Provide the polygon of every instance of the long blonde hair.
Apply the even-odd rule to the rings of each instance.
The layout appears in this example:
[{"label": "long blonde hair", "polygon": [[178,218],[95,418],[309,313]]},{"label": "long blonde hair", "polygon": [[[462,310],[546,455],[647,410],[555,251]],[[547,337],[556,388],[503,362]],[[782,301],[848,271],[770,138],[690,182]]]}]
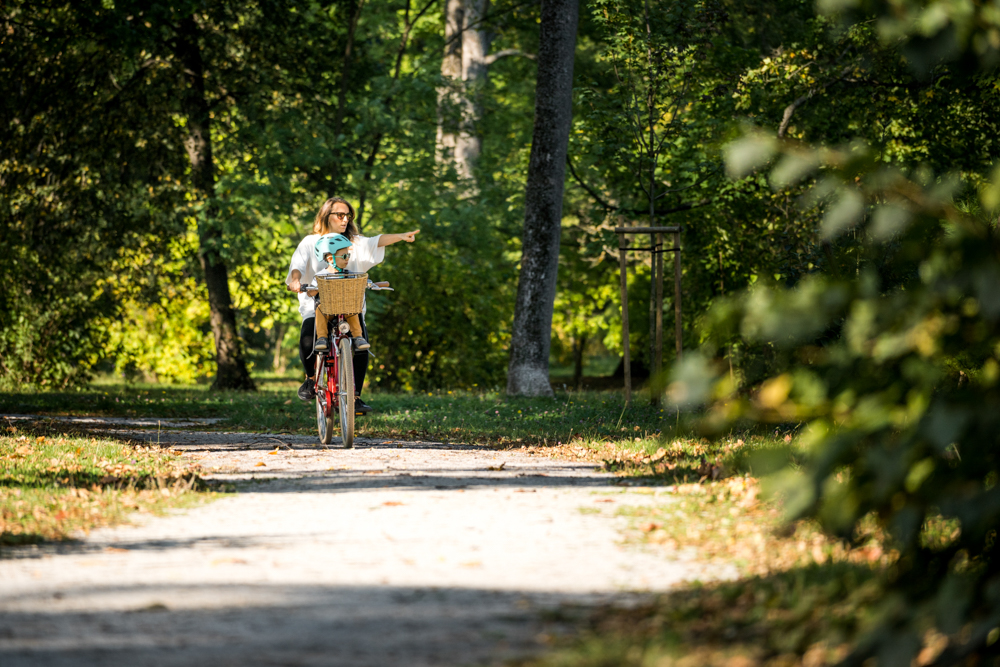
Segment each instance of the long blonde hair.
[{"label": "long blonde hair", "polygon": [[344,233],[347,237],[352,239],[360,234],[355,224],[356,212],[354,207],[344,198],[335,196],[330,198],[324,202],[314,220],[313,229],[313,234],[324,234],[331,233],[330,220],[334,204],[339,203],[345,204],[349,208],[350,217]]}]

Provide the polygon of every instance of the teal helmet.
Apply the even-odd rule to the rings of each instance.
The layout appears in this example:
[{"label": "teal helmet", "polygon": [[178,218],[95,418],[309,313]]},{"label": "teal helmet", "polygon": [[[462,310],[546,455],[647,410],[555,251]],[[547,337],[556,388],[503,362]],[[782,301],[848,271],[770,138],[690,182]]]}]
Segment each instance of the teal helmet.
[{"label": "teal helmet", "polygon": [[337,233],[322,235],[315,244],[315,256],[320,267],[325,268],[328,264],[324,258],[328,254],[336,254],[338,250],[345,248],[349,248],[352,244],[350,240],[344,235]]}]

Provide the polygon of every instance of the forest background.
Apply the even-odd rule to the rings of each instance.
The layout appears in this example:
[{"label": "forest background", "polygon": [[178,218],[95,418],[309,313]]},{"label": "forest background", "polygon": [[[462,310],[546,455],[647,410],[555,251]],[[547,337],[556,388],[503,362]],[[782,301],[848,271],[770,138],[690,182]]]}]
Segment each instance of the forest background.
[{"label": "forest background", "polygon": [[[251,368],[268,369],[294,364],[298,314],[283,282],[289,256],[325,197],[340,194],[356,204],[364,234],[422,229],[418,245],[390,248],[376,275],[398,286],[392,298],[372,299],[369,320],[379,355],[371,384],[388,389],[503,386],[518,273],[525,173],[530,150],[539,14],[538,2],[344,0],[340,2],[103,2],[12,2],[3,11],[0,185],[0,377],[4,384],[58,387],[83,382],[96,370],[185,383],[217,375],[212,311],[230,318]],[[585,356],[621,354],[616,225],[648,224],[652,189],[657,223],[683,225],[684,346],[701,343],[703,318],[713,300],[762,282],[795,286],[803,277],[839,264],[856,237],[823,237],[820,208],[803,208],[796,203],[813,181],[790,181],[776,188],[764,173],[726,174],[722,149],[753,125],[783,138],[832,145],[863,140],[881,162],[931,174],[954,173],[973,185],[987,181],[996,151],[997,87],[989,76],[955,82],[947,68],[925,76],[882,39],[873,20],[843,23],[806,0],[688,2],[601,0],[582,5],[575,69],[575,92],[553,336],[553,362],[583,367]],[[636,254],[630,263],[633,345],[640,366],[649,368],[650,263]],[[728,359],[752,379],[769,369],[767,348],[731,341]],[[666,330],[674,309],[667,289]]]},{"label": "forest background", "polygon": [[[685,359],[674,366],[667,393],[701,435],[717,438],[750,421],[789,429],[786,443],[751,463],[792,518],[810,518],[847,542],[877,533],[893,554],[871,622],[842,665],[977,664],[976,657],[1000,658],[1000,563],[995,545],[1000,506],[1000,268],[998,137],[1000,4],[962,0],[775,0],[592,0],[581,7],[552,347],[556,363],[621,349],[615,226],[667,222],[682,225]],[[294,354],[298,316],[283,283],[288,258],[324,198],[338,193],[356,203],[363,233],[423,230],[417,245],[390,248],[377,276],[398,286],[393,298],[372,301],[369,318],[378,359],[371,382],[386,389],[499,387],[503,384],[513,317],[535,97],[552,92],[534,81],[541,14],[539,4],[474,0],[299,2],[41,2],[5,4],[0,49],[0,387],[78,385],[99,369],[181,383],[215,377],[219,387],[248,386],[246,367],[267,368]],[[650,304],[649,256],[630,263],[630,304]],[[637,306],[632,324],[639,363],[649,366],[649,309]],[[934,658],[919,658],[931,630],[947,637]]]}]

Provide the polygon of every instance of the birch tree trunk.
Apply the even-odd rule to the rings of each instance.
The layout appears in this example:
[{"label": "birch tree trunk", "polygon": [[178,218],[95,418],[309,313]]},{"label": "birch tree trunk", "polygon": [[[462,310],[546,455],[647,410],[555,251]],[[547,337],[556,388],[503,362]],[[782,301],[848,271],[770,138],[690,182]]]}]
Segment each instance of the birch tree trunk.
[{"label": "birch tree trunk", "polygon": [[455,164],[458,175],[464,181],[474,184],[474,172],[475,164],[481,152],[482,138],[478,128],[482,115],[482,97],[486,83],[488,72],[487,58],[491,41],[489,33],[483,29],[481,21],[486,12],[488,5],[488,0],[464,0],[462,44],[462,77],[464,93],[461,102],[461,117],[455,150]]},{"label": "birch tree trunk", "polygon": [[525,195],[526,205],[521,264],[510,353],[507,389],[509,395],[534,396],[552,396],[548,370],[552,318],[557,277],[565,167],[572,114],[572,90],[575,43],[579,13],[578,0],[542,0],[533,137]]},{"label": "birch tree trunk", "polygon": [[180,20],[176,45],[176,53],[184,68],[185,85],[181,93],[181,106],[187,121],[185,145],[191,166],[191,176],[194,188],[210,205],[198,221],[199,257],[208,293],[210,309],[210,322],[215,341],[217,373],[213,389],[255,390],[255,386],[249,374],[242,354],[228,281],[228,271],[224,261],[218,252],[222,245],[222,232],[217,220],[218,210],[213,206],[215,179],[210,129],[210,108],[205,95],[204,66],[199,43],[200,29],[193,16]]},{"label": "birch tree trunk", "polygon": [[451,82],[451,86],[442,86],[438,91],[436,149],[436,158],[439,163],[449,163],[455,161],[455,150],[457,142],[457,128],[451,117],[451,111],[460,106],[457,88],[462,82],[462,58],[463,0],[445,0],[445,52],[442,60],[441,71],[442,77]]},{"label": "birch tree trunk", "polygon": [[459,179],[475,190],[474,171],[476,162],[481,152],[482,140],[478,127],[482,114],[481,96],[486,83],[491,60],[489,55],[491,36],[481,23],[489,5],[488,0],[445,0],[445,52],[442,62],[441,74],[452,83],[438,91],[437,156],[439,163],[452,163]]}]

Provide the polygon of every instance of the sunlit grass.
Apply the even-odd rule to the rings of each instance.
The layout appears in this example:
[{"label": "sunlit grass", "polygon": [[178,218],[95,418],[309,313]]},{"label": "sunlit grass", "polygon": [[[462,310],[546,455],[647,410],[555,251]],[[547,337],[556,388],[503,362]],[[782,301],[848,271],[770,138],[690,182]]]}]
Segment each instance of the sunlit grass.
[{"label": "sunlit grass", "polygon": [[41,541],[70,539],[76,533],[125,521],[131,512],[160,512],[167,508],[186,506],[209,497],[193,466],[172,453],[154,448],[134,446],[109,439],[75,436],[21,429],[5,425],[0,432],[0,545],[23,544]]},{"label": "sunlit grass", "polygon": [[[499,448],[540,447],[583,459],[606,462],[609,471],[667,481],[689,482],[752,469],[750,458],[754,452],[783,447],[783,430],[734,433],[715,443],[685,434],[684,416],[667,407],[650,405],[648,398],[638,393],[632,405],[625,408],[621,392],[556,392],[555,398],[511,398],[495,391],[442,391],[415,393],[366,392],[365,398],[376,410],[356,422],[357,436],[415,440],[438,440]],[[215,392],[203,385],[185,386],[148,384],[97,384],[78,391],[52,392],[0,393],[0,412],[51,415],[87,415],[146,418],[216,418],[222,421],[202,428],[310,436],[316,433],[314,404],[301,402],[296,396],[297,378],[260,378],[258,392]]]}]

